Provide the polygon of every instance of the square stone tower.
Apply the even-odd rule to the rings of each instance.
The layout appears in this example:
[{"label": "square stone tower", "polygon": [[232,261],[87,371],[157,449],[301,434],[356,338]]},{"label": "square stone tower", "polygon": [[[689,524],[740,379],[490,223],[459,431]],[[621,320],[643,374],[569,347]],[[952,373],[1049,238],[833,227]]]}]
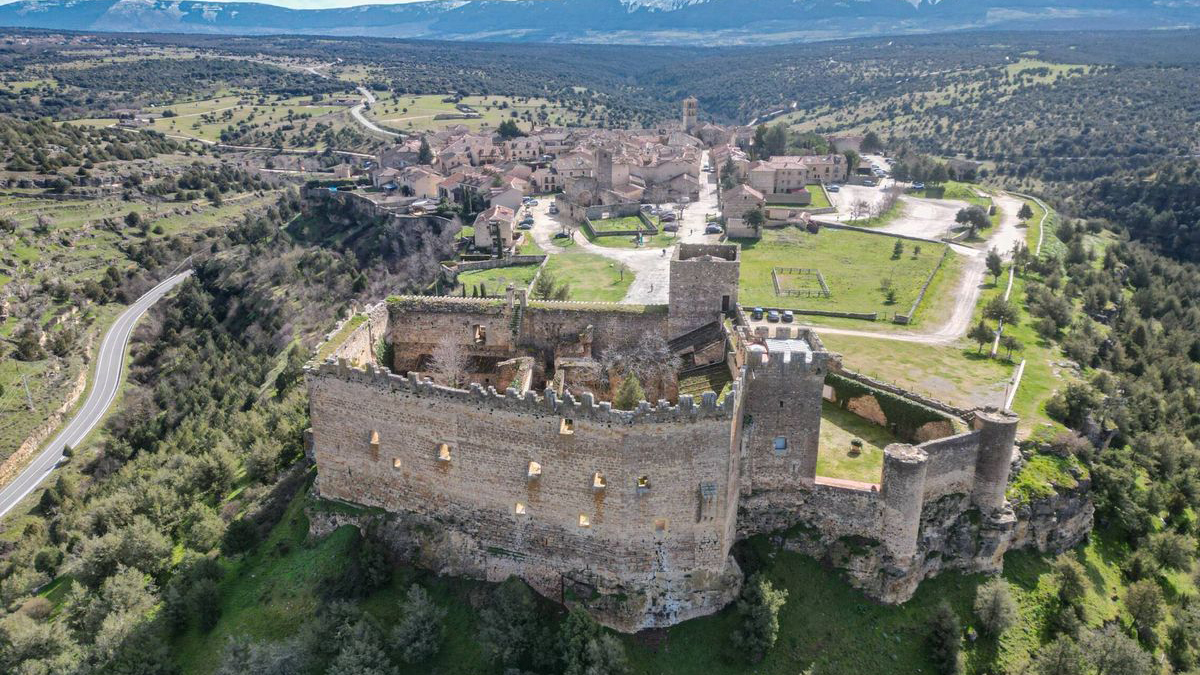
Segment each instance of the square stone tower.
[{"label": "square stone tower", "polygon": [[698,125],[698,102],[696,98],[690,96],[682,101],[682,131],[689,132]]},{"label": "square stone tower", "polygon": [[670,339],[720,319],[736,307],[740,266],[740,250],[737,245],[721,244],[693,244],[683,243],[678,246],[670,262],[670,272],[668,330]]}]

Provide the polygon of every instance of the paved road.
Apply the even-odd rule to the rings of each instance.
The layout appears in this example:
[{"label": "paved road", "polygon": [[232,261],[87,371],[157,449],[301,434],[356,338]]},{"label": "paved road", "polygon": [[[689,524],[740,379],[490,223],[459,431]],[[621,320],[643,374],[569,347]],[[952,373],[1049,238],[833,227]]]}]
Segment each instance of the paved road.
[{"label": "paved road", "polygon": [[363,113],[365,106],[375,104],[377,100],[373,93],[367,88],[359,86],[357,90],[364,98],[365,103],[361,103],[351,108],[350,112],[352,116],[358,123],[369,131],[382,135],[388,138],[397,138],[399,134],[383,129],[367,118]]},{"label": "paved road", "polygon": [[92,388],[83,406],[59,433],[11,483],[0,489],[0,517],[4,516],[49,476],[62,458],[64,446],[75,447],[86,437],[105,415],[118,393],[128,341],[139,319],[150,307],[191,274],[191,269],[167,278],[141,297],[121,314],[105,334],[96,358],[95,377]]}]

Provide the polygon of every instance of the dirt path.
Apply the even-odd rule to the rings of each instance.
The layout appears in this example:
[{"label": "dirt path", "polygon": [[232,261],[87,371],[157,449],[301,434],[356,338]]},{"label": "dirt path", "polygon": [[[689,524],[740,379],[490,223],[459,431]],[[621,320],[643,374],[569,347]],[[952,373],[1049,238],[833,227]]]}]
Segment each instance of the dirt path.
[{"label": "dirt path", "polygon": [[[916,332],[883,332],[825,327],[815,327],[819,332],[936,345],[952,344],[962,338],[969,329],[976,305],[985,283],[986,269],[986,252],[991,248],[997,249],[1006,260],[1011,259],[1013,244],[1023,240],[1024,233],[1017,226],[1019,222],[1018,214],[1022,201],[1006,193],[999,193],[992,198],[1001,210],[1001,221],[988,239],[986,248],[977,249],[951,244],[951,250],[967,257],[958,285],[954,290],[955,304],[950,314],[944,322],[930,331]],[[920,202],[944,202],[945,200],[913,200]]]}]

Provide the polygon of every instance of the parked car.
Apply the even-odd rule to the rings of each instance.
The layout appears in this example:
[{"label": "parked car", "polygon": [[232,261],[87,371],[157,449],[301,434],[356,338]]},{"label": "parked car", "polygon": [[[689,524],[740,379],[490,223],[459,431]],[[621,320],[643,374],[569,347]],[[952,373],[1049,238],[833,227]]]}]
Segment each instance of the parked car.
[{"label": "parked car", "polygon": [[863,185],[866,187],[875,187],[876,185],[876,181],[868,179],[863,181]]},{"label": "parked car", "polygon": [[530,230],[534,224],[530,222],[526,222],[522,221],[518,226],[518,229],[523,230]]},{"label": "parked car", "polygon": [[551,204],[548,211],[550,215],[558,214],[559,210],[556,204]]},{"label": "parked car", "polygon": [[673,223],[667,223],[662,226],[662,230],[665,232],[678,232],[679,228],[678,224],[671,222]]},{"label": "parked car", "polygon": [[792,323],[794,319],[794,313],[790,310],[785,310],[782,314],[782,321],[785,323]]},{"label": "parked car", "polygon": [[668,212],[660,215],[660,222],[673,222],[676,220],[676,216],[672,213]]},{"label": "parked car", "polygon": [[713,224],[708,224],[705,229],[705,234],[708,235],[718,234],[722,234],[723,230],[719,225]]},{"label": "parked car", "polygon": [[570,238],[570,234],[568,232],[560,231],[554,234],[552,238],[559,239],[565,239]]},{"label": "parked car", "polygon": [[781,316],[778,310],[769,310],[767,314],[767,321],[775,323],[781,321]]},{"label": "parked car", "polygon": [[840,186],[838,185],[832,185],[827,187],[827,191],[829,192],[836,193],[840,192]]},{"label": "parked car", "polygon": [[764,313],[764,309],[760,307],[756,307],[752,309],[751,315],[753,320],[762,320]]},{"label": "parked car", "polygon": [[913,183],[912,188],[915,190],[924,190],[926,185],[922,182],[915,182],[917,183]]}]

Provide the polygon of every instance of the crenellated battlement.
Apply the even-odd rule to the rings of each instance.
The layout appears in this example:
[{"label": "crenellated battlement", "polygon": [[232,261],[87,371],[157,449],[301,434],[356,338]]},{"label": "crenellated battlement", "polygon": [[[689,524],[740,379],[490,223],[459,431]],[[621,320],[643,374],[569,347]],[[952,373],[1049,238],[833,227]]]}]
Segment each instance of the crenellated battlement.
[{"label": "crenellated battlement", "polygon": [[392,391],[402,391],[425,397],[438,397],[470,402],[481,407],[500,407],[519,412],[556,415],[573,419],[584,419],[607,424],[640,424],[677,423],[703,419],[730,419],[735,414],[743,386],[742,377],[734,381],[723,399],[711,391],[703,393],[698,400],[690,395],[680,395],[678,404],[673,405],[664,399],[655,404],[642,400],[636,410],[627,411],[613,408],[610,401],[597,402],[591,393],[585,393],[577,398],[569,392],[560,395],[552,389],[547,389],[542,396],[533,391],[526,391],[523,395],[511,386],[502,393],[490,386],[486,388],[474,383],[466,390],[435,384],[431,378],[423,378],[411,371],[405,376],[394,374],[388,369],[368,364],[363,368],[353,367],[346,359],[330,360],[318,366],[306,368],[306,373],[313,377],[330,377]]}]

